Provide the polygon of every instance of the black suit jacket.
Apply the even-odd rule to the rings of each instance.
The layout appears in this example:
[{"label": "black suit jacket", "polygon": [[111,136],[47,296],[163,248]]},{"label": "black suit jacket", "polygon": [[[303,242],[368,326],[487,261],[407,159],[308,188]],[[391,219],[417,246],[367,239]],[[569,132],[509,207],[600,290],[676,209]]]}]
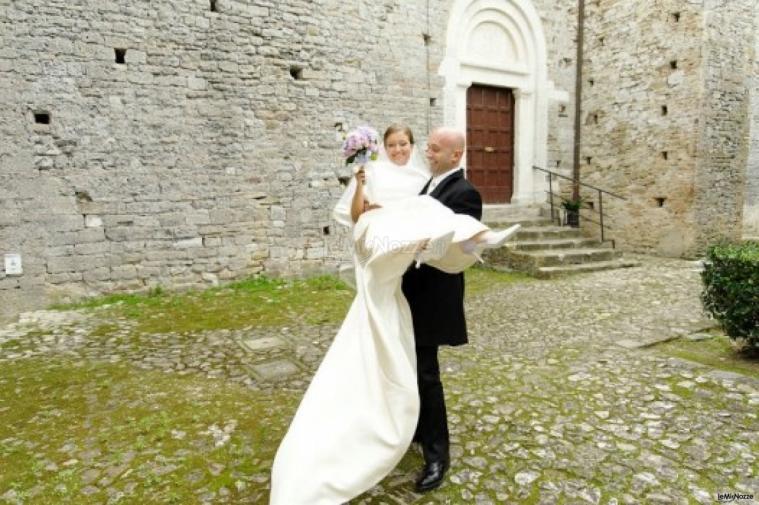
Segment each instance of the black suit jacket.
[{"label": "black suit jacket", "polygon": [[[417,270],[413,264],[403,276],[402,289],[410,305],[416,342],[416,346],[461,345],[468,342],[464,308],[464,273],[448,274],[423,263]],[[479,220],[482,214],[482,202],[480,194],[463,176],[463,170],[459,170],[444,179],[430,194],[455,212],[469,215]],[[426,185],[420,194],[426,193]]]}]

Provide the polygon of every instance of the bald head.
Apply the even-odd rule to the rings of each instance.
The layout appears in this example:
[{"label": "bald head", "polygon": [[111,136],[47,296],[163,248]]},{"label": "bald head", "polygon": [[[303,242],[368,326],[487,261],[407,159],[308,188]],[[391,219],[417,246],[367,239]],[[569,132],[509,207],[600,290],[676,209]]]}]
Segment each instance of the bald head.
[{"label": "bald head", "polygon": [[456,129],[447,127],[439,127],[432,131],[431,137],[436,136],[441,143],[455,150],[463,151],[465,147],[465,135],[460,131]]},{"label": "bald head", "polygon": [[432,131],[429,137],[426,151],[426,155],[433,175],[439,175],[457,167],[460,163],[465,149],[465,136],[461,131],[443,126]]}]

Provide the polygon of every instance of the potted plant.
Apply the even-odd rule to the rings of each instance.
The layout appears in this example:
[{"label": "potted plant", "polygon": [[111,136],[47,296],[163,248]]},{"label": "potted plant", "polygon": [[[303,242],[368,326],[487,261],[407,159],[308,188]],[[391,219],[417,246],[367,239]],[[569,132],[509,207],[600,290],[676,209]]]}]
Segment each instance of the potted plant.
[{"label": "potted plant", "polygon": [[568,199],[562,198],[561,206],[565,212],[565,224],[569,226],[577,228],[579,225],[580,210],[585,202],[585,198],[579,197],[576,199]]}]

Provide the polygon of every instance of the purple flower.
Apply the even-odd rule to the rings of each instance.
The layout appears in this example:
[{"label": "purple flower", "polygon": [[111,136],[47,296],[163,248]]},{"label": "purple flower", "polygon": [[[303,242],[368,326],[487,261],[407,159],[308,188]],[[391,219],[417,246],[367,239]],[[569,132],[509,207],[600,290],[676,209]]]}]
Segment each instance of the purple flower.
[{"label": "purple flower", "polygon": [[346,165],[353,163],[365,164],[370,159],[376,159],[376,154],[379,150],[379,136],[376,130],[368,126],[360,126],[347,134],[342,147],[343,156],[346,160]]}]

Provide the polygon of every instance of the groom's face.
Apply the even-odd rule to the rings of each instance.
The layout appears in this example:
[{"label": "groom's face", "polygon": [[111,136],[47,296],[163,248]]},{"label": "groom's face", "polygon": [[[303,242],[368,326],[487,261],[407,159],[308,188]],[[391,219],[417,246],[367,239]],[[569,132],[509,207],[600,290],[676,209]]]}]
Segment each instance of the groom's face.
[{"label": "groom's face", "polygon": [[435,175],[444,173],[458,166],[462,156],[462,151],[454,140],[448,136],[433,132],[429,137],[426,149],[426,156],[429,162],[431,172]]}]

